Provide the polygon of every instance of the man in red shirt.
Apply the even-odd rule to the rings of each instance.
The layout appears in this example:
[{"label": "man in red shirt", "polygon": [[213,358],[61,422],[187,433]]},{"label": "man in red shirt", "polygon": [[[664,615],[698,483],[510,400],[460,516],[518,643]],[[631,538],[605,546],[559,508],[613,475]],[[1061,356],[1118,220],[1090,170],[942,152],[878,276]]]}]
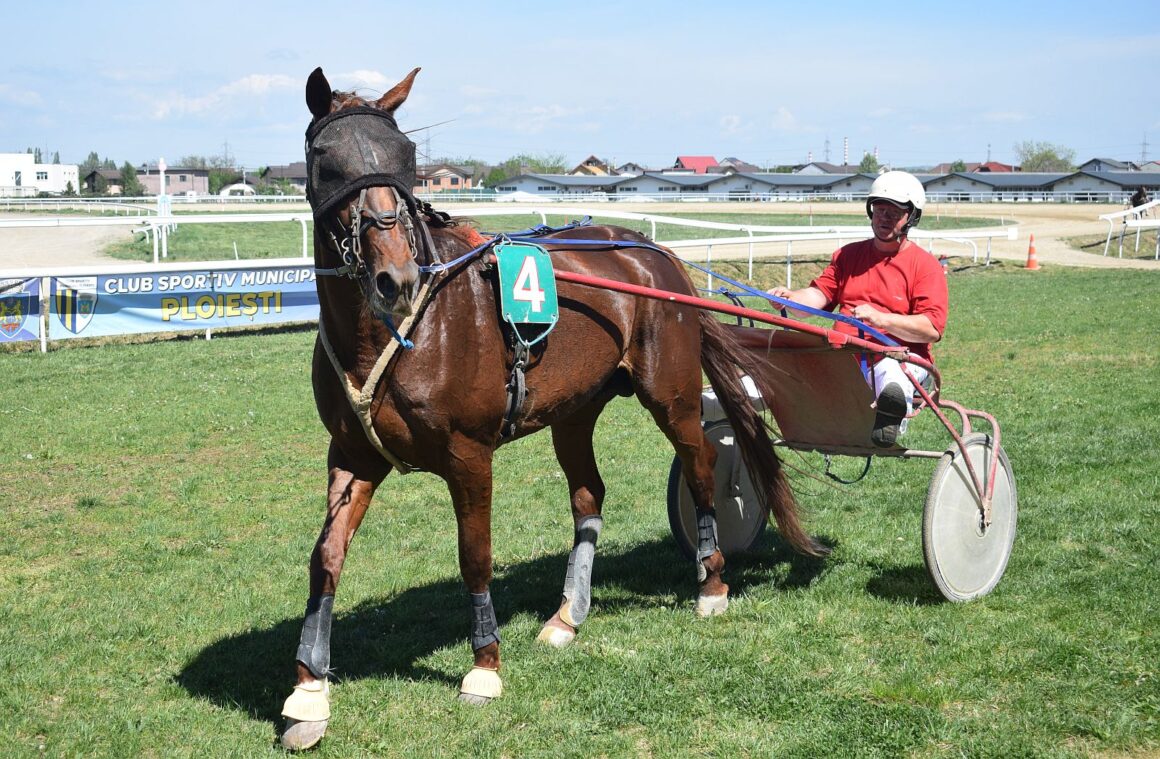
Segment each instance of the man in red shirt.
[{"label": "man in red shirt", "polygon": [[[930,345],[940,340],[945,330],[948,308],[948,293],[944,270],[932,254],[907,239],[908,230],[920,221],[926,193],[917,178],[905,172],[893,171],[880,175],[871,186],[866,206],[874,237],[844,246],[835,252],[828,267],[805,288],[794,290],[778,286],[769,290],[772,295],[817,309],[838,310],[893,338],[924,359],[931,360]],[[905,429],[914,391],[896,359],[880,358],[866,377],[876,395],[877,416],[871,437],[876,446],[889,447]],[[922,383],[928,372],[911,363],[907,368]],[[857,335],[857,327],[837,321],[835,329]]]}]

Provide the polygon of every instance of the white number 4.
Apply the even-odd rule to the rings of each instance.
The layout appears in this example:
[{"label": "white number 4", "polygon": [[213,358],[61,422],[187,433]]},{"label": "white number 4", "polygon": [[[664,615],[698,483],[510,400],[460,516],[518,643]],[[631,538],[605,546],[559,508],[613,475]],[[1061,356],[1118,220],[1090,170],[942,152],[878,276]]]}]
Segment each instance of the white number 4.
[{"label": "white number 4", "polygon": [[514,300],[530,302],[533,312],[541,312],[541,307],[546,298],[546,294],[540,286],[538,278],[538,270],[534,257],[528,255],[524,260],[514,285],[512,295]]}]

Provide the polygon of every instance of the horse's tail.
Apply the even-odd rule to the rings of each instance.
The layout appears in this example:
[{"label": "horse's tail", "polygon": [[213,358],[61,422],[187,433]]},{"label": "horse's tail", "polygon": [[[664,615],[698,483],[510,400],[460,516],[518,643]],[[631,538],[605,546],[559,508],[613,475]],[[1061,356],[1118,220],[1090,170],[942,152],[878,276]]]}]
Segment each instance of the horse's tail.
[{"label": "horse's tail", "polygon": [[762,379],[762,373],[748,369],[760,360],[747,353],[712,314],[701,309],[698,313],[702,335],[701,364],[734,432],[752,483],[759,498],[773,516],[783,537],[799,552],[813,556],[823,556],[829,551],[805,532],[800,522],[797,504],[762,418],[751,402],[737,370],[750,374],[763,398],[772,398],[773,389]]}]

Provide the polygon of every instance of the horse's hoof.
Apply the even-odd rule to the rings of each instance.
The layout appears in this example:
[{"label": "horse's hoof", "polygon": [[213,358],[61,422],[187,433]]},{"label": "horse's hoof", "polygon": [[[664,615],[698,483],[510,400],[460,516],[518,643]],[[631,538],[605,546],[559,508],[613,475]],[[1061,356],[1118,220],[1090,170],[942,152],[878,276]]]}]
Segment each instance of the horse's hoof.
[{"label": "horse's hoof", "polygon": [[329,720],[313,721],[300,721],[289,718],[286,721],[285,729],[280,738],[281,745],[287,750],[296,751],[303,751],[315,747],[324,737]]},{"label": "horse's hoof", "polygon": [[567,627],[559,627],[547,622],[541,630],[537,637],[537,641],[550,645],[556,648],[563,648],[567,646],[575,639],[576,635],[575,630]]},{"label": "horse's hoof", "polygon": [[496,670],[474,667],[462,681],[459,697],[461,701],[475,705],[485,705],[502,694],[502,682]]},{"label": "horse's hoof", "polygon": [[729,604],[728,594],[721,595],[713,596],[702,595],[697,599],[696,610],[698,616],[705,618],[725,613]]},{"label": "horse's hoof", "polygon": [[461,692],[458,696],[458,701],[475,706],[486,706],[492,699],[487,697]]}]

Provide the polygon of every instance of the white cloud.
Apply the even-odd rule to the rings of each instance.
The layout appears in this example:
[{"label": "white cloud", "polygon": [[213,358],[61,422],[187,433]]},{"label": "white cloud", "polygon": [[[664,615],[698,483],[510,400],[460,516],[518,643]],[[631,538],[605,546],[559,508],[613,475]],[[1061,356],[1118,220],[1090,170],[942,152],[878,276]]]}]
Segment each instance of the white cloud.
[{"label": "white cloud", "polygon": [[0,102],[4,102],[19,106],[28,107],[41,105],[43,101],[39,93],[33,91],[17,89],[5,84],[0,83]]},{"label": "white cloud", "polygon": [[569,109],[556,104],[542,106],[536,106],[512,113],[508,112],[505,117],[505,121],[509,123],[516,132],[527,134],[539,134],[567,119],[574,119],[584,112],[580,109]]},{"label": "white cloud", "polygon": [[206,95],[198,97],[187,97],[183,95],[175,95],[157,102],[153,108],[153,119],[164,119],[174,115],[187,115],[204,113],[223,107],[228,101],[239,98],[263,96],[272,92],[297,88],[301,85],[296,79],[283,75],[252,74],[227,84]]},{"label": "white cloud", "polygon": [[874,118],[884,118],[892,115],[895,113],[895,109],[888,107],[882,107],[871,110],[868,115]]},{"label": "white cloud", "polygon": [[345,83],[341,89],[351,89],[356,90],[364,88],[374,90],[381,93],[385,92],[395,85],[398,81],[393,81],[379,71],[361,69],[350,72],[339,74],[336,78]]},{"label": "white cloud", "polygon": [[796,117],[789,109],[783,106],[778,108],[771,121],[770,125],[773,129],[786,132],[798,132],[803,130]]},{"label": "white cloud", "polygon": [[730,135],[734,135],[742,131],[743,122],[740,116],[734,114],[730,114],[721,117],[719,122],[722,129],[723,134]]}]

